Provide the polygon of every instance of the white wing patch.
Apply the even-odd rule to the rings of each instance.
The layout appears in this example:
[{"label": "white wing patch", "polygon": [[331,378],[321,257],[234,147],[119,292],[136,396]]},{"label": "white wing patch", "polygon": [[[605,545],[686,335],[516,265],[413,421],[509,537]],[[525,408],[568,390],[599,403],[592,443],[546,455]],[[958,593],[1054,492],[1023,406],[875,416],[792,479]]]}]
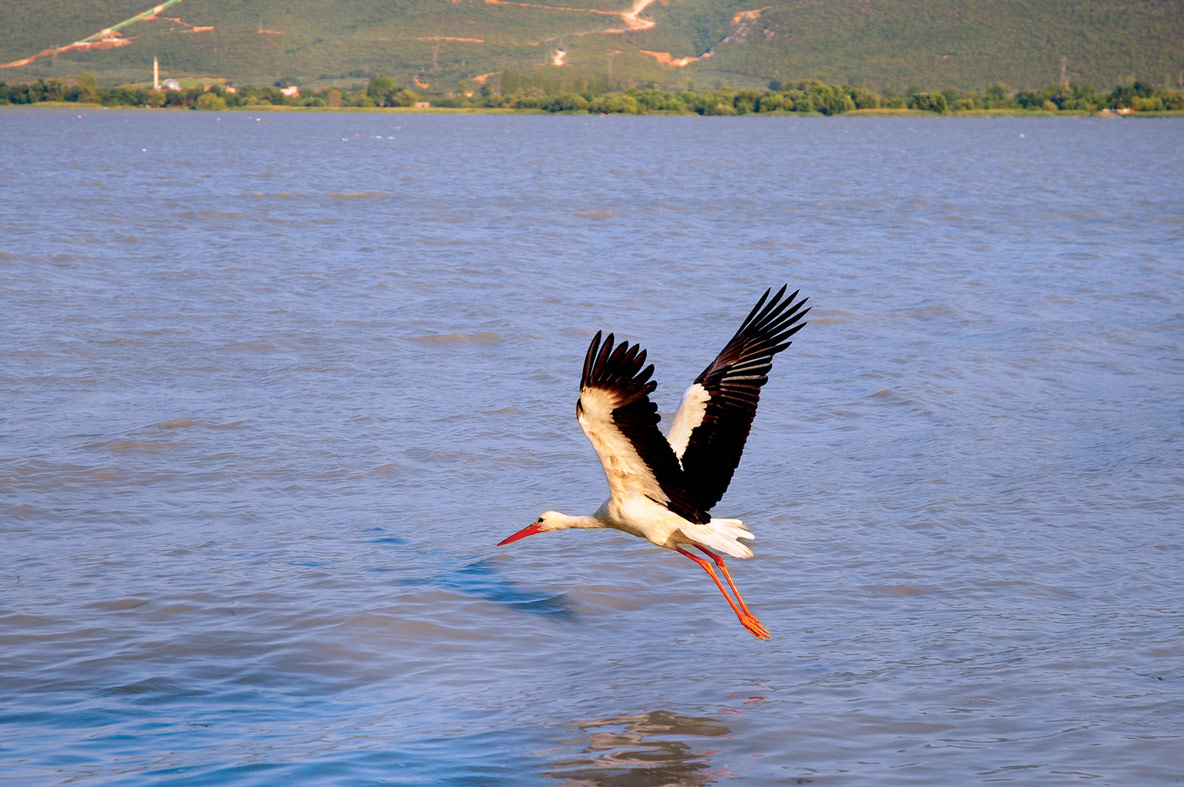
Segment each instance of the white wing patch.
[{"label": "white wing patch", "polygon": [[684,524],[679,527],[682,533],[696,543],[736,558],[747,559],[753,557],[753,552],[741,539],[754,540],[755,536],[748,530],[742,521],[735,519],[711,519],[709,523],[701,525],[691,524]]},{"label": "white wing patch", "polygon": [[670,499],[662,489],[650,468],[643,460],[632,443],[612,420],[612,413],[618,401],[611,391],[594,387],[586,387],[581,392],[578,420],[584,432],[597,453],[603,465],[612,499],[623,500],[631,493],[643,495],[664,504]]},{"label": "white wing patch", "polygon": [[699,382],[690,386],[685,393],[679,410],[674,419],[670,430],[667,439],[680,462],[687,447],[692,433],[703,421],[711,394]]}]

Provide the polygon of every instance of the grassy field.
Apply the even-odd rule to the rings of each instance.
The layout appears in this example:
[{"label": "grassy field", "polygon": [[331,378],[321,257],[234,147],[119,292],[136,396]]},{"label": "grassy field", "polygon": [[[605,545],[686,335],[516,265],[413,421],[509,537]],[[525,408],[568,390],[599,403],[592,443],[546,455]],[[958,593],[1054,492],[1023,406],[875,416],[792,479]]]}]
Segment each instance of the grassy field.
[{"label": "grassy field", "polygon": [[[816,78],[879,90],[940,89],[980,90],[999,80],[1014,88],[1037,88],[1066,79],[1106,87],[1136,79],[1173,86],[1184,80],[1184,0],[1062,0],[1040,3],[1023,0],[774,0],[763,6],[747,0],[658,0],[640,15],[654,26],[625,32],[627,0],[537,0],[521,3],[480,0],[377,0],[335,4],[317,0],[290,0],[281,4],[246,3],[241,0],[185,0],[164,13],[173,18],[139,22],[125,29],[131,45],[98,51],[62,53],[20,68],[0,69],[0,81],[23,82],[42,77],[70,78],[82,70],[95,73],[104,85],[148,80],[153,56],[159,57],[165,77],[217,76],[235,82],[270,84],[280,80],[311,86],[358,84],[377,74],[444,92],[472,86],[473,77],[508,69],[525,75],[566,79],[607,79],[620,86],[653,84],[669,88],[763,87],[770,82]],[[8,0],[0,5],[0,64],[81,39],[148,8],[146,0]],[[558,49],[563,51],[562,66],[551,65]],[[689,59],[683,68],[662,62]]]}]

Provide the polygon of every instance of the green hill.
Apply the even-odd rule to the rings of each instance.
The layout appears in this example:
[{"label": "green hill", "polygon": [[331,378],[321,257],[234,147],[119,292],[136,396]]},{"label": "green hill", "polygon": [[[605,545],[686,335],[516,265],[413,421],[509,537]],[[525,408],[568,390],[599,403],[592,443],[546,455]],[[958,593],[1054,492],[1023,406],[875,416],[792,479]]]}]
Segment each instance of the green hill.
[{"label": "green hill", "polygon": [[[356,83],[378,73],[445,93],[488,73],[510,71],[558,80],[601,79],[620,85],[653,83],[662,87],[764,86],[770,82],[816,78],[879,90],[908,88],[980,90],[999,80],[1014,88],[1037,88],[1066,79],[1106,88],[1137,78],[1166,86],[1184,83],[1184,0],[656,0],[630,18],[630,0],[377,0],[334,3],[318,0],[254,3],[243,0],[181,0],[153,18],[127,25],[98,49],[59,51],[21,66],[0,68],[0,81],[15,83],[46,77],[69,78],[82,71],[94,72],[103,84],[149,81],[153,56],[159,57],[163,77],[221,77],[230,81],[268,84],[280,80],[311,86]],[[0,4],[0,63],[10,63],[87,38],[150,8],[145,0],[8,0]]]}]

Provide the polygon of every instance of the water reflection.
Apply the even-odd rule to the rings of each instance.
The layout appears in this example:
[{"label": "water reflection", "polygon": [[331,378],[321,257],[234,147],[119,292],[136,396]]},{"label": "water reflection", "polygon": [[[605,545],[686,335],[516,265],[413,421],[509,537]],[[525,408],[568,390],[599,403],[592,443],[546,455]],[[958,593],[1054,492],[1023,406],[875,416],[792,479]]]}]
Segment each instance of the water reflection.
[{"label": "water reflection", "polygon": [[700,739],[730,735],[731,729],[714,718],[682,716],[668,711],[659,710],[641,714],[627,715],[593,721],[573,722],[570,726],[577,728],[584,734],[563,743],[582,747],[583,756],[559,762],[547,775],[573,787],[588,785],[619,785],[631,787],[658,787],[666,785],[706,785],[722,775],[718,766],[713,766],[710,759],[717,751]]},{"label": "water reflection", "polygon": [[423,585],[439,587],[473,596],[531,613],[555,618],[572,619],[575,615],[563,594],[552,596],[522,590],[502,578],[496,567],[488,559],[479,559],[474,562],[446,570],[425,578],[411,578],[400,580],[399,585]]}]

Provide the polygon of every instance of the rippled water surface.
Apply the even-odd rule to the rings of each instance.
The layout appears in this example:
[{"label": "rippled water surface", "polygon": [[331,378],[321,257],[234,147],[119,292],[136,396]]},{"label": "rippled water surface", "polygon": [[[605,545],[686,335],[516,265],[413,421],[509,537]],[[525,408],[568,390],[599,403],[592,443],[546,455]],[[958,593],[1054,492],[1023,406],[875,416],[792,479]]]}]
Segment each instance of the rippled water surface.
[{"label": "rippled water surface", "polygon": [[[1184,779],[1184,199],[1180,185],[1182,121],[1073,119],[748,119],[66,112],[0,111],[0,764],[6,783],[677,784],[1174,784]],[[560,532],[493,547],[546,508],[589,514],[605,495],[603,472],[573,417],[580,363],[591,335],[601,327],[643,343],[657,367],[659,405],[667,415],[765,287],[786,282],[811,297],[811,322],[777,361],[742,465],[716,515],[742,517],[757,533],[756,560],[731,562],[737,583],[774,638],[761,643],[741,628],[703,572],[681,556],[616,532]]]}]

